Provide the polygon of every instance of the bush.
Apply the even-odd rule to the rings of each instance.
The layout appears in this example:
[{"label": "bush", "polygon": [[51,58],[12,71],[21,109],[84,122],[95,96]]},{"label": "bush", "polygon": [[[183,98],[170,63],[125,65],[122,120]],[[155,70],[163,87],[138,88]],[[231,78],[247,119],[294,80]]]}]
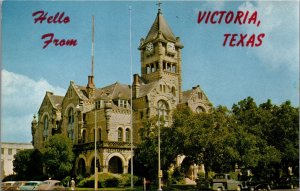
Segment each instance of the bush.
[{"label": "bush", "polygon": [[176,168],[175,169],[172,176],[171,177],[171,184],[184,184],[185,182],[184,178],[185,179],[184,173],[182,172],[181,171],[180,167],[178,167]]},{"label": "bush", "polygon": [[16,181],[17,180],[17,176],[13,174],[6,176],[2,181],[2,182],[9,181]]},{"label": "bush", "polygon": [[[98,186],[99,188],[108,187],[123,187],[131,185],[131,175],[129,174],[120,174],[122,175],[107,173],[99,173],[98,176]],[[77,185],[79,187],[93,188],[94,186],[94,176],[90,176],[90,177],[82,179]],[[138,180],[138,176],[134,176],[133,181],[134,185]]]},{"label": "bush", "polygon": [[[120,181],[120,187],[130,186],[131,184],[131,174],[122,174],[119,179]],[[137,176],[133,176],[133,183],[135,186],[136,182],[137,184],[138,178]]]},{"label": "bush", "polygon": [[106,179],[105,182],[105,187],[119,187],[120,181],[117,177],[111,177],[113,178]]}]

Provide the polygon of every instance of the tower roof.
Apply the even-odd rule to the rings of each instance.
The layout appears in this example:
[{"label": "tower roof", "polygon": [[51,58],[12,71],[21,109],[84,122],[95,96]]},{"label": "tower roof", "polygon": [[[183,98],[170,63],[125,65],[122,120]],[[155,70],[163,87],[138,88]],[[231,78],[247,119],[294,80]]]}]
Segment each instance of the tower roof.
[{"label": "tower roof", "polygon": [[145,40],[145,42],[147,42],[156,39],[159,33],[160,32],[166,39],[171,41],[176,42],[176,38],[173,33],[171,29],[168,24],[164,18],[162,13],[159,9],[155,20],[151,27],[150,31],[149,31]]}]

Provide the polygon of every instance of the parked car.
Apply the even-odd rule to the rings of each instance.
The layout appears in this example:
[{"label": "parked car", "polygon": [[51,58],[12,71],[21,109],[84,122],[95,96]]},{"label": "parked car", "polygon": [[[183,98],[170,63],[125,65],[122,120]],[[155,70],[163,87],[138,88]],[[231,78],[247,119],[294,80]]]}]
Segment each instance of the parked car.
[{"label": "parked car", "polygon": [[252,177],[248,179],[244,181],[243,182],[243,187],[244,189],[242,190],[249,191],[255,191],[259,190],[266,191],[270,191],[271,189],[271,185],[266,181],[262,180],[258,180],[254,177]]},{"label": "parked car", "polygon": [[33,190],[37,187],[43,182],[41,181],[30,181],[26,182],[22,187],[21,185],[20,190]]},{"label": "parked car", "polygon": [[279,181],[276,184],[276,188],[283,189],[290,189],[299,188],[299,178],[294,176],[283,176],[285,177],[281,177]]},{"label": "parked car", "polygon": [[7,182],[2,182],[1,188],[3,189],[1,190],[6,190],[10,187],[16,182],[14,181],[5,181]]},{"label": "parked car", "polygon": [[56,180],[47,180],[43,182],[40,185],[34,189],[35,190],[65,190],[65,188],[60,181]]},{"label": "parked car", "polygon": [[7,188],[6,190],[20,190],[20,187],[24,185],[26,182],[27,181],[16,181],[13,185]]},{"label": "parked car", "polygon": [[231,179],[230,175],[228,174],[216,174],[213,179],[212,182],[212,190],[222,191],[227,190],[241,191],[243,187],[242,184],[242,182]]}]

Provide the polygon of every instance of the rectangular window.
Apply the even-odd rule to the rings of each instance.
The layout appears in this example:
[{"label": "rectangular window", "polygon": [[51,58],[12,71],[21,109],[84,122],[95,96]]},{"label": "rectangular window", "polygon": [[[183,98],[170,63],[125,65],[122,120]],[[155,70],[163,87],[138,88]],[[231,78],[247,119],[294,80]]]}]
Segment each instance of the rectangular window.
[{"label": "rectangular window", "polygon": [[127,100],[118,100],[118,106],[120,107],[127,108]]},{"label": "rectangular window", "polygon": [[140,114],[140,119],[143,119],[143,111],[141,111]]},{"label": "rectangular window", "polygon": [[4,148],[1,148],[1,154],[4,155]]},{"label": "rectangular window", "polygon": [[8,149],[8,155],[12,155],[12,149]]}]

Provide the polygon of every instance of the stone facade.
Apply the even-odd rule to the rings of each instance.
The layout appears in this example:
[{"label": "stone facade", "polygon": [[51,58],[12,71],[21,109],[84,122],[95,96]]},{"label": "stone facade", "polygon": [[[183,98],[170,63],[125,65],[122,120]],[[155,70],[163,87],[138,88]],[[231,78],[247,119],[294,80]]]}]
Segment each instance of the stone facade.
[{"label": "stone facade", "polygon": [[[187,91],[182,91],[181,63],[181,50],[183,46],[180,41],[180,37],[175,37],[172,31],[165,20],[159,9],[156,18],[145,39],[141,38],[139,49],[141,57],[141,75],[135,74],[132,86],[116,82],[108,86],[101,88],[96,88],[93,79],[93,75],[88,77],[88,84],[85,86],[79,86],[75,82],[71,81],[65,96],[59,96],[47,91],[38,113],[38,119],[34,119],[32,123],[32,129],[33,143],[35,148],[41,149],[48,138],[56,133],[61,133],[70,138],[74,144],[74,152],[76,153],[75,170],[75,174],[93,174],[94,164],[94,156],[95,132],[96,132],[98,167],[98,171],[117,173],[126,173],[130,171],[131,149],[131,133],[133,136],[133,147],[139,141],[139,129],[142,128],[142,120],[155,116],[163,118],[167,127],[172,123],[172,111],[177,107],[183,105],[187,105],[195,112],[208,112],[212,106],[206,95],[201,89],[199,85]],[[132,104],[131,101],[131,86],[132,88]]]}]

